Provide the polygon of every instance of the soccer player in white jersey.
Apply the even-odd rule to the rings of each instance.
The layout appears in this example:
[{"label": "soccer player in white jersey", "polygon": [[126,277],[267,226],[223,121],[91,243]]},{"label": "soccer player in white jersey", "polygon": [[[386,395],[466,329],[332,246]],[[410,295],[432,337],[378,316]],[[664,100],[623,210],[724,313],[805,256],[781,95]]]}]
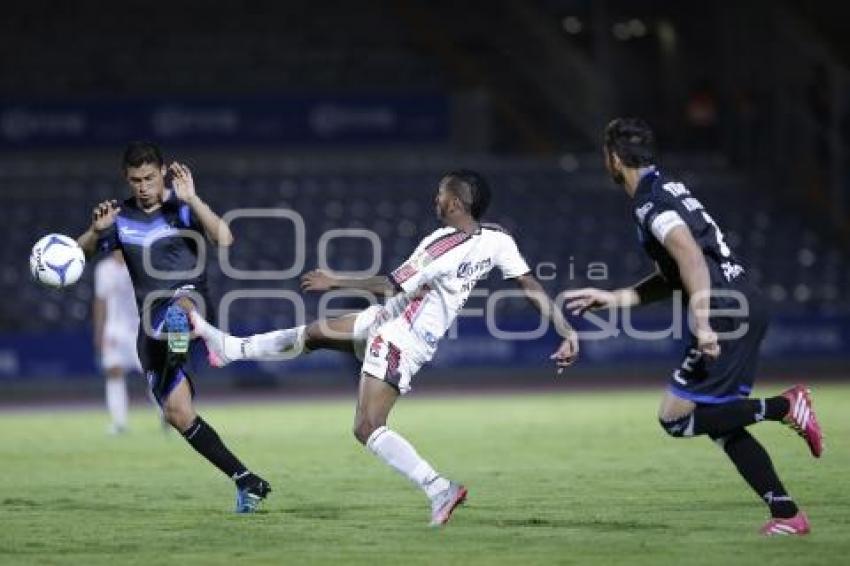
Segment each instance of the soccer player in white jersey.
[{"label": "soccer player in white jersey", "polygon": [[363,361],[353,431],[355,438],[383,461],[423,490],[431,502],[431,526],[446,524],[454,509],[466,499],[467,488],[443,477],[424,459],[404,437],[387,427],[387,418],[399,395],[407,393],[418,370],[434,356],[439,341],[451,326],[476,283],[497,267],[505,279],[513,279],[544,317],[553,322],[563,341],[551,358],[561,370],[574,362],[579,351],[576,334],[534,277],[511,236],[499,226],[479,222],[490,201],[490,189],[483,177],[473,171],[459,170],[447,174],[441,179],[435,201],[436,213],[444,225],[421,242],[407,261],[390,275],[359,279],[343,279],[322,271],[313,271],[301,278],[304,291],[326,291],[334,289],[364,290],[391,298],[382,306],[372,306],[361,312],[333,319],[315,321],[309,325],[241,338],[228,335],[210,325],[196,311],[190,315],[196,333],[206,340],[215,366],[238,360],[266,360],[322,348],[353,352]]},{"label": "soccer player in white jersey", "polygon": [[120,251],[115,251],[98,263],[94,273],[95,298],[93,304],[94,336],[94,345],[106,378],[106,405],[111,418],[109,430],[111,434],[121,434],[127,430],[128,399],[125,375],[130,372],[141,372],[141,367],[136,348],[137,331],[139,326],[139,318],[130,277]]}]

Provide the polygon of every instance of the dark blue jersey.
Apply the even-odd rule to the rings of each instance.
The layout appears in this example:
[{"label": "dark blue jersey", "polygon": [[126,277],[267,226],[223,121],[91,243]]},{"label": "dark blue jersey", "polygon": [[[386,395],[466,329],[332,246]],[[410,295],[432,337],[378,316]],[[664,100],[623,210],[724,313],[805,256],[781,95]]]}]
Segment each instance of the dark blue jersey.
[{"label": "dark blue jersey", "polygon": [[657,171],[651,171],[642,178],[634,195],[633,210],[634,219],[638,226],[638,235],[644,250],[656,263],[667,282],[675,289],[683,289],[677,263],[663,246],[663,237],[676,226],[685,226],[690,232],[697,244],[702,250],[708,268],[712,289],[730,289],[744,282],[745,274],[744,265],[727,244],[721,230],[703,206],[681,182],[667,179]]},{"label": "dark blue jersey", "polygon": [[190,284],[202,296],[207,296],[207,285],[204,265],[199,265],[199,246],[207,244],[203,229],[188,205],[172,196],[158,209],[150,213],[146,213],[138,207],[133,197],[123,202],[115,223],[100,236],[97,250],[104,252],[121,248],[133,284],[139,312],[159,305],[168,299],[172,291]]}]

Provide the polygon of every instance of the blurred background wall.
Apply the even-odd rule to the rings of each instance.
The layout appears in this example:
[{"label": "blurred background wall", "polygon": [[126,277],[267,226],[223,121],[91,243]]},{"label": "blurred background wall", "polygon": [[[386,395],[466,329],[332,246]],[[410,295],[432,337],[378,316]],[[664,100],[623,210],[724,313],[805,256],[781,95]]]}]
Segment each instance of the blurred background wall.
[{"label": "blurred background wall", "polygon": [[[705,203],[774,305],[775,322],[764,348],[767,374],[839,375],[850,360],[850,223],[848,219],[849,44],[841,20],[831,6],[793,1],[711,2],[598,0],[456,1],[439,0],[202,2],[191,0],[162,6],[143,2],[27,2],[6,6],[0,22],[0,195],[3,237],[0,290],[0,398],[22,394],[61,395],[99,385],[91,342],[91,269],[78,286],[56,293],[31,283],[26,260],[33,242],[50,231],[76,235],[87,227],[91,207],[100,200],[127,196],[119,165],[123,146],[132,139],[160,142],[168,157],[192,166],[200,193],[219,213],[238,208],[292,208],[305,218],[305,270],[315,267],[321,234],[334,228],[368,228],[381,236],[381,270],[394,269],[436,225],[431,202],[442,171],[471,166],[488,175],[496,193],[489,219],[512,229],[530,265],[542,265],[549,291],[588,285],[611,287],[634,282],[651,268],[638,246],[625,195],[607,179],[600,157],[601,129],[612,116],[643,115],[657,129],[664,170],[681,177]],[[498,341],[485,333],[481,320],[473,317],[460,322],[460,339],[444,343],[430,372],[431,380],[497,385],[520,374],[531,385],[544,371],[554,335],[532,342]],[[586,343],[575,375],[610,374],[623,383],[658,382],[678,359],[680,346],[670,341],[645,342],[622,338]],[[282,386],[346,383],[357,371],[334,355],[315,355],[291,364],[246,365],[209,375],[212,384]],[[232,264],[243,269],[282,269],[293,265],[297,236],[291,223],[273,219],[236,220]],[[230,316],[232,329],[244,332],[294,324],[297,314],[289,303],[268,299],[241,300]],[[365,269],[371,262],[370,246],[360,238],[336,239],[329,249],[332,268]],[[298,290],[297,278],[272,283],[225,278],[215,257],[209,259],[213,295],[244,289]],[[498,319],[505,329],[534,327],[533,311],[516,298],[499,302]],[[645,310],[636,320],[649,329],[663,324],[670,314],[664,307]],[[587,270],[593,261],[607,265],[606,280],[592,281]],[[316,316],[317,298],[307,297],[306,319]],[[483,287],[503,288],[495,276]]]}]

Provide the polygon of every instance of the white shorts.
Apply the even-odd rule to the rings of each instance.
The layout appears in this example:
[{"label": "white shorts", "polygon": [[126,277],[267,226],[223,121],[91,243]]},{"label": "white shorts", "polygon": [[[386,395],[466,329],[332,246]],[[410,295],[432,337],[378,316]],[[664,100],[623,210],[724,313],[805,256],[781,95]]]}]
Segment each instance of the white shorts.
[{"label": "white shorts", "polygon": [[141,371],[141,366],[137,351],[136,338],[135,334],[131,336],[118,337],[105,335],[101,353],[101,364],[104,370],[106,370],[117,367],[127,371]]},{"label": "white shorts", "polygon": [[362,372],[382,380],[404,394],[410,391],[412,379],[426,361],[424,357],[416,354],[415,349],[411,347],[409,334],[395,324],[398,320],[388,320],[389,314],[382,306],[374,305],[358,314],[354,326],[354,351],[358,359],[362,361]]}]

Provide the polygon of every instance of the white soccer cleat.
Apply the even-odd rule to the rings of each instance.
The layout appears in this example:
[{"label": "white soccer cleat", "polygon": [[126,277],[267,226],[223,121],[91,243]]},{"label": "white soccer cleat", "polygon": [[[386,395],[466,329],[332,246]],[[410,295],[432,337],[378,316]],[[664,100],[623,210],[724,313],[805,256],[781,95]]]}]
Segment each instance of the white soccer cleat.
[{"label": "white soccer cleat", "polygon": [[466,488],[462,485],[451,482],[448,488],[435,496],[432,500],[432,516],[430,526],[434,527],[441,526],[448,522],[455,508],[465,502],[468,492]]},{"label": "white soccer cleat", "polygon": [[189,317],[194,333],[204,341],[208,352],[208,359],[210,366],[218,368],[223,367],[233,361],[226,353],[228,339],[233,340],[237,340],[210,324],[194,309],[189,315]]}]

